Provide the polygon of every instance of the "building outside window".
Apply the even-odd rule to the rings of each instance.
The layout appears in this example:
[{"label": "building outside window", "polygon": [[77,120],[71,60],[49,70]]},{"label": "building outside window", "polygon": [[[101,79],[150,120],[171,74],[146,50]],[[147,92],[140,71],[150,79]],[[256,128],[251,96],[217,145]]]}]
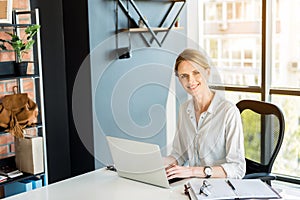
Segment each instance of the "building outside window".
[{"label": "building outside window", "polygon": [[300,27],[297,25],[300,24],[300,0],[201,0],[199,4],[199,25],[200,23],[199,42],[200,46],[204,48],[211,57],[221,77],[221,82],[216,82],[213,84],[225,86],[225,94],[228,99],[235,103],[242,99],[253,99],[272,102],[279,106],[282,110],[284,114],[286,122],[285,137],[281,150],[273,167],[273,172],[283,175],[287,175],[300,180],[300,78]]}]

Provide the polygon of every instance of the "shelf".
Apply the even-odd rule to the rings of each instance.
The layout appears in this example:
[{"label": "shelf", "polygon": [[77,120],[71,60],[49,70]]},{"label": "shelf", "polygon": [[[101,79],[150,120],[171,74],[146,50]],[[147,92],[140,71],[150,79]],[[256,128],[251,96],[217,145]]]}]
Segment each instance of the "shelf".
[{"label": "shelf", "polygon": [[[1,186],[18,181],[20,181],[28,179],[39,176],[43,176],[45,175],[44,171],[43,173],[35,174],[30,174],[22,172],[23,174],[23,175],[13,178],[7,178],[7,180],[0,183],[0,187]],[[15,160],[15,156],[12,156],[1,160],[0,163],[0,165],[1,167],[5,166],[9,166],[15,168],[15,163],[14,165]]]},{"label": "shelf", "polygon": [[[35,73],[38,73],[36,72],[32,73],[34,74],[30,74],[19,76],[21,75],[15,75],[14,65],[14,61],[7,61],[5,62],[0,62],[0,81],[6,81],[4,80],[14,79],[18,80],[26,78],[40,78],[40,75]],[[36,63],[38,62],[30,61],[26,61],[29,63]],[[2,52],[1,50],[0,52]]]},{"label": "shelf", "polygon": [[[161,21],[157,27],[152,27],[148,21],[144,19],[144,15],[138,7],[134,1],[144,1],[142,0],[127,0],[128,5],[125,5],[125,1],[119,0],[115,0],[117,1],[116,14],[116,32],[131,32],[140,33],[145,42],[150,47],[154,41],[161,47],[165,40],[170,30],[182,30],[182,27],[174,27],[179,15],[183,8],[186,3],[186,0],[160,0],[146,1],[149,2],[166,2],[170,4],[170,6]],[[123,12],[126,16],[128,20],[128,26],[126,29],[118,28],[118,7],[120,7]],[[141,19],[146,28],[136,28],[139,27],[137,21]],[[151,34],[151,38],[149,40],[142,34],[147,32]],[[158,38],[157,32],[164,32],[163,38]],[[134,18],[131,12],[133,12],[138,15],[138,19]],[[175,15],[171,15],[173,8],[176,12]],[[175,6],[176,3],[179,3],[181,5],[179,7]],[[132,8],[130,12],[129,3]],[[131,22],[131,26],[129,28],[129,21]],[[166,28],[166,24],[168,24],[167,26]]]},{"label": "shelf", "polygon": [[[42,128],[42,124],[40,123],[35,124],[30,126],[28,126],[23,129],[27,130],[25,129],[36,128]],[[2,134],[6,134],[10,132],[5,131],[5,129],[1,127],[0,128],[0,136]]]},{"label": "shelf", "polygon": [[[29,24],[22,24],[16,23],[12,22],[14,23],[0,23],[0,29],[3,29],[3,27],[7,27],[20,28],[25,28],[32,25],[35,25],[31,23]],[[28,14],[29,15],[36,14],[36,10],[28,11],[18,11],[14,10],[13,12],[13,16],[20,15]]]},{"label": "shelf", "polygon": [[0,186],[2,186],[10,183],[17,182],[32,178],[39,176],[42,176],[46,174],[44,173],[35,174],[35,175],[22,172],[23,174],[23,175],[13,178],[8,178],[7,180],[0,183]]},{"label": "shelf", "polygon": [[[0,62],[0,81],[14,80],[12,81],[17,83],[16,84],[20,93],[30,93],[26,89],[24,79],[34,79],[29,81],[34,83],[32,85],[33,88],[34,100],[38,108],[38,114],[37,119],[38,123],[36,123],[30,126],[26,126],[23,130],[31,131],[30,128],[38,136],[43,138],[42,143],[43,164],[44,168],[37,174],[25,173],[26,170],[22,171],[22,167],[18,165],[19,170],[23,172],[23,175],[13,178],[8,178],[7,180],[0,183],[0,186],[4,186],[7,184],[28,179],[34,177],[41,177],[44,186],[48,184],[47,171],[47,164],[46,141],[46,132],[44,110],[44,101],[42,63],[41,50],[40,31],[38,31],[35,37],[35,42],[31,52],[32,54],[31,60],[27,61],[33,68],[32,74],[21,75],[15,75],[14,61],[6,61]],[[36,9],[31,11],[13,11],[12,19],[12,24],[0,23],[0,32],[9,31],[16,33],[20,37],[21,32],[30,25],[39,24],[39,11],[40,10]],[[14,168],[18,168],[15,162],[15,155],[18,155],[16,149],[15,151],[11,148],[14,143],[13,142],[9,142],[2,146],[6,145],[9,151],[3,152],[2,156],[3,156],[0,160],[0,167],[7,166]],[[11,134],[5,130],[5,128],[0,127],[0,135],[5,137],[6,135]],[[23,19],[25,14],[29,14],[27,24],[20,24],[21,20]],[[1,51],[1,53],[11,53],[11,49],[7,51]],[[7,90],[3,95],[11,94]],[[26,172],[32,172],[30,170]]]},{"label": "shelf", "polygon": [[4,27],[19,28],[25,28],[34,24],[12,24],[4,23],[0,23],[0,28],[3,29],[4,29]]},{"label": "shelf", "polygon": [[16,79],[31,78],[39,78],[39,75],[34,74],[30,74],[19,76],[13,75],[15,74],[12,74],[8,75],[0,75],[0,81],[8,80],[12,79]]},{"label": "shelf", "polygon": [[[129,30],[129,32],[136,33],[147,32],[149,32],[149,29],[147,28],[131,28],[129,29],[124,29],[118,30],[121,32],[128,32],[128,31]],[[170,30],[170,28],[164,27],[161,28],[161,27],[152,28],[154,27],[151,28],[153,32],[165,32]],[[171,28],[171,30],[182,30],[185,28],[181,27],[175,27]]]}]

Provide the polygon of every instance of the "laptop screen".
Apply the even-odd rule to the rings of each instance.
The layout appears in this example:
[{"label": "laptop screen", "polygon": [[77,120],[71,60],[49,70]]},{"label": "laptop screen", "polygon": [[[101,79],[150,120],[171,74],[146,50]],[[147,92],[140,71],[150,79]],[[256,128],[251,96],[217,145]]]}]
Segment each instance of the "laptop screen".
[{"label": "laptop screen", "polygon": [[169,188],[169,183],[167,179],[159,146],[155,144],[153,144],[124,139],[108,136],[106,136],[110,150],[113,161],[118,172],[119,176],[142,182],[162,187]]}]

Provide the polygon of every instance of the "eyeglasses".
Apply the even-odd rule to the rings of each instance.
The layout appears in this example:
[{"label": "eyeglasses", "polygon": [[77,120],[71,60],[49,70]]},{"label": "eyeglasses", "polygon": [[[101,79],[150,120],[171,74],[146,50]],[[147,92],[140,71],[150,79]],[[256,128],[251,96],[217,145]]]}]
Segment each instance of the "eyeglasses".
[{"label": "eyeglasses", "polygon": [[211,186],[206,179],[205,181],[204,179],[202,186],[201,185],[199,193],[200,195],[203,194],[206,196],[209,196],[211,193],[208,189],[209,186]]}]

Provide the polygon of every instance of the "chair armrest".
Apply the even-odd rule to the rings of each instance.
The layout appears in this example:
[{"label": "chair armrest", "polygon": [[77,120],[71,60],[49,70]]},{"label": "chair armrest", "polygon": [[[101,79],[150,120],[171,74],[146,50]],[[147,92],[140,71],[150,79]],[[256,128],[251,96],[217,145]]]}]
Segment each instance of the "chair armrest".
[{"label": "chair armrest", "polygon": [[247,174],[242,178],[245,179],[260,179],[265,182],[267,182],[270,186],[270,181],[272,180],[276,180],[277,177],[275,177],[277,176],[271,173],[253,173],[251,174]]}]

